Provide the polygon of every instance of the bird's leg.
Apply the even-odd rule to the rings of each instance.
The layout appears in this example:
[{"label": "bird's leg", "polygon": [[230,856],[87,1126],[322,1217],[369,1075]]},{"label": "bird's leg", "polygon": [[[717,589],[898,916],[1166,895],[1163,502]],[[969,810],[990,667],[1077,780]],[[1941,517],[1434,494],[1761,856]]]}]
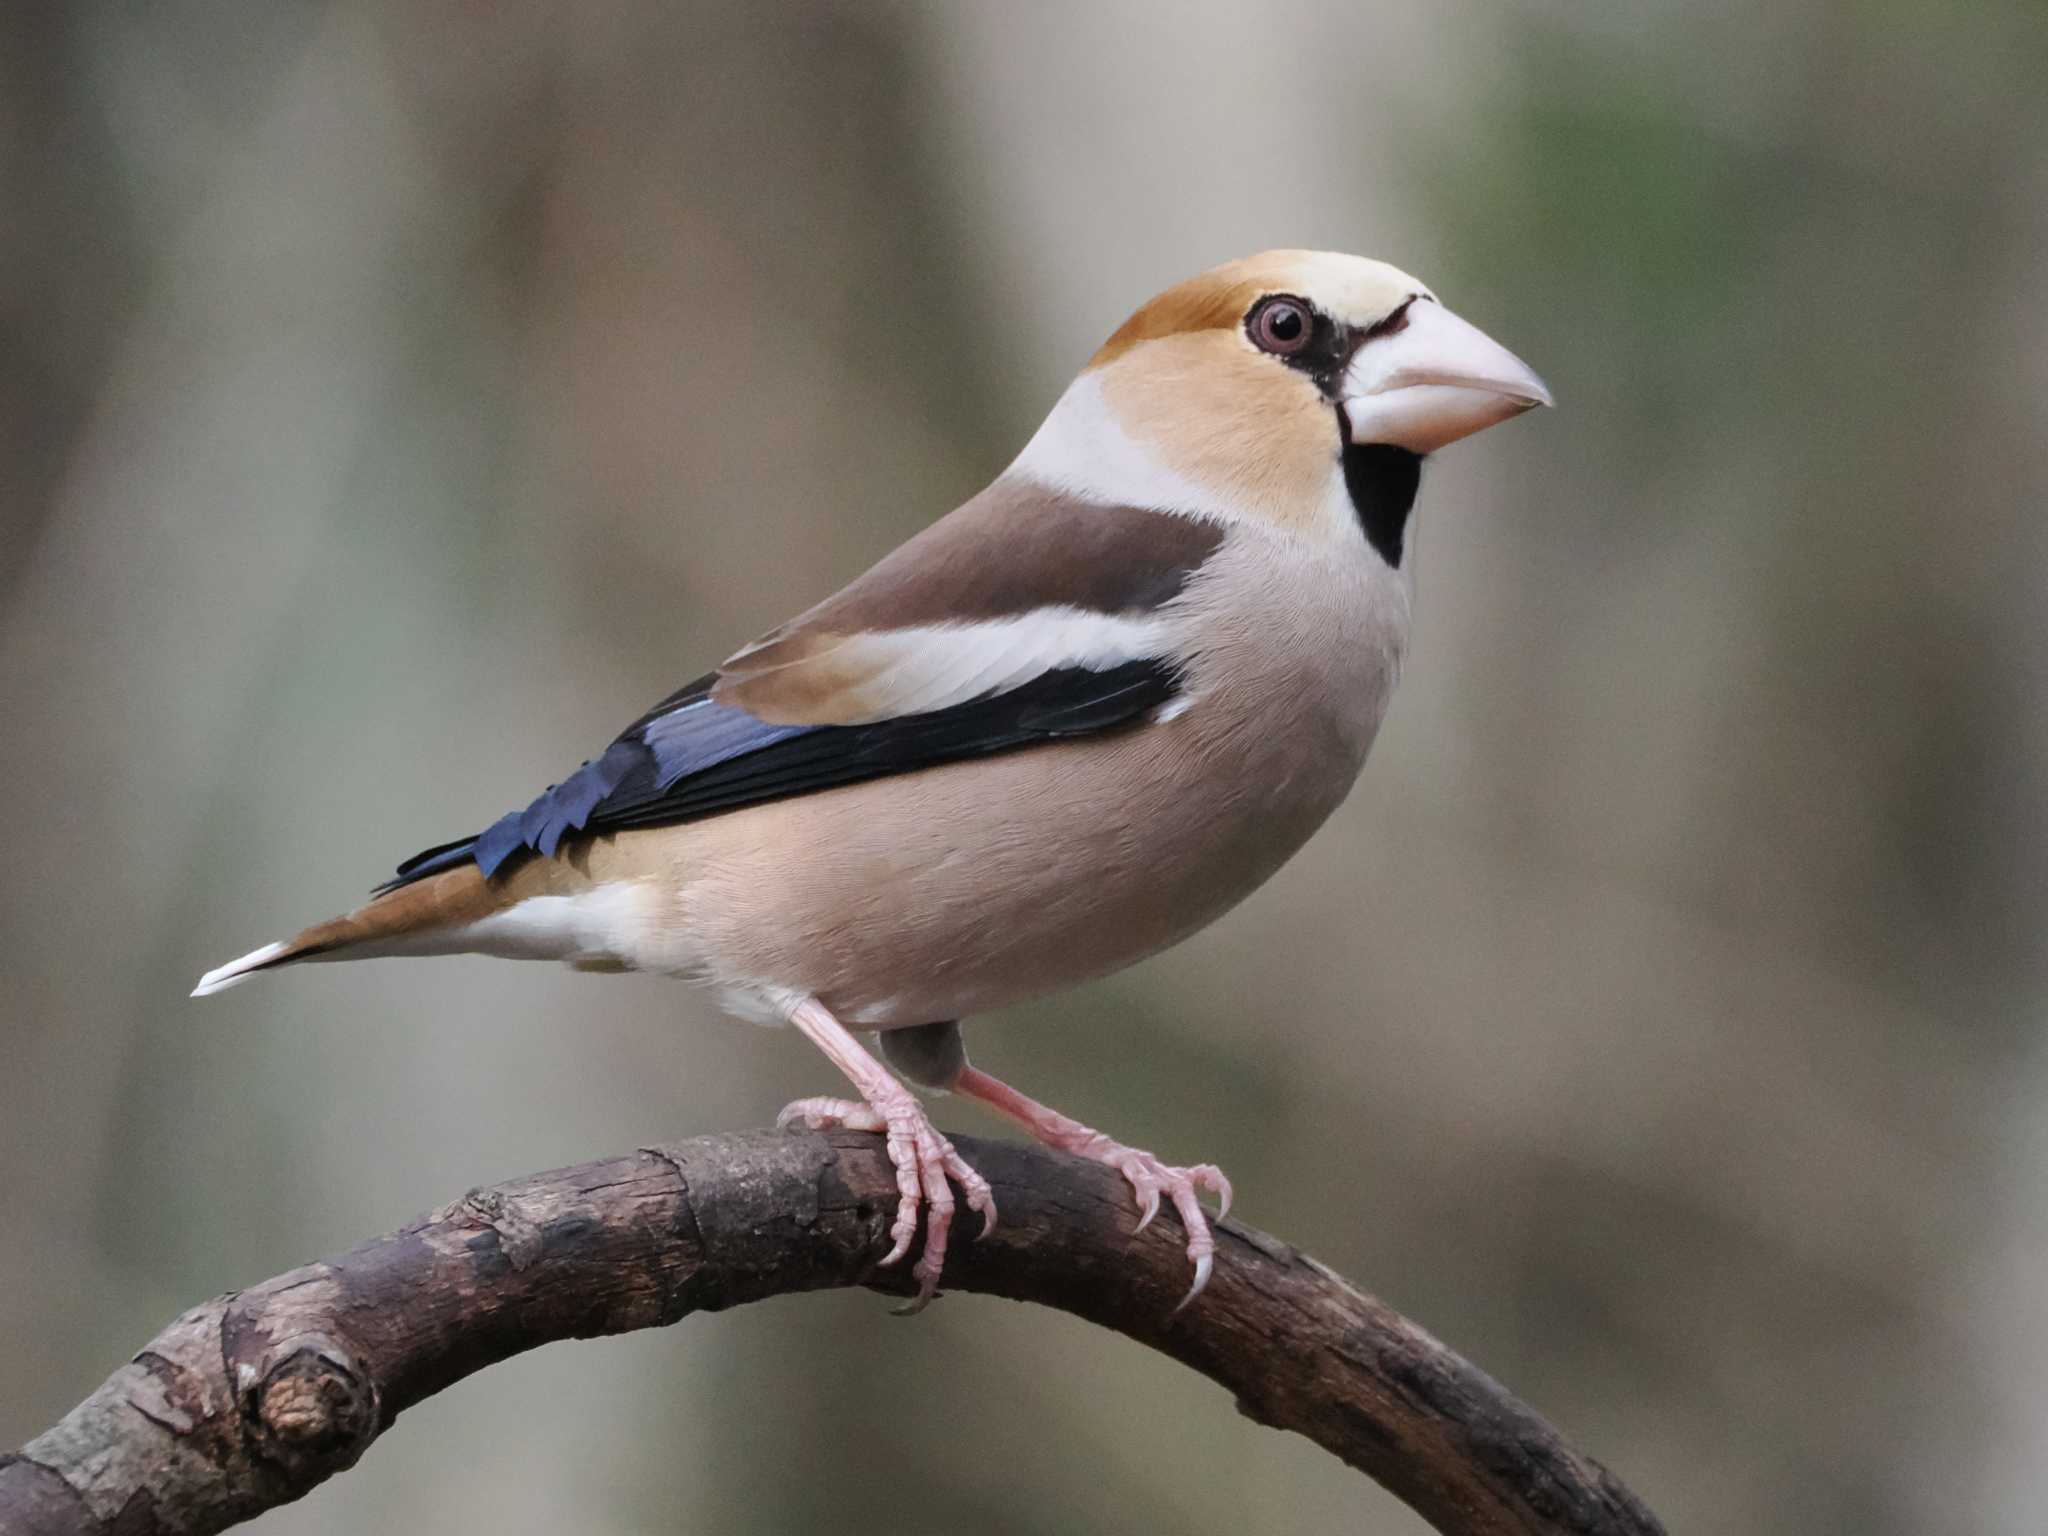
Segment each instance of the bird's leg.
[{"label": "bird's leg", "polygon": [[884,1133],[901,1197],[892,1230],[893,1248],[880,1262],[886,1266],[905,1257],[916,1234],[920,1204],[928,1209],[924,1247],[912,1271],[919,1284],[918,1296],[903,1311],[920,1311],[935,1293],[944,1261],[954,1206],[948,1175],[960,1182],[969,1208],[982,1214],[984,1233],[995,1226],[997,1215],[991,1188],[934,1126],[919,1101],[892,1076],[821,1003],[808,998],[789,1007],[787,1018],[852,1081],[863,1102],[826,1098],[805,1098],[786,1106],[778,1117],[779,1127],[801,1122],[815,1129],[836,1127]]},{"label": "bird's leg", "polygon": [[1104,1163],[1122,1174],[1133,1188],[1141,1212],[1136,1231],[1145,1230],[1159,1210],[1162,1193],[1171,1199],[1187,1234],[1187,1253],[1195,1271],[1192,1287],[1179,1306],[1184,1307],[1205,1288],[1213,1267],[1215,1241],[1196,1191],[1207,1189],[1219,1198],[1219,1218],[1227,1214],[1233,1197],[1230,1182],[1215,1165],[1176,1167],[1163,1164],[1153,1153],[1126,1146],[1054,1110],[969,1064],[964,1066],[950,1086],[952,1091],[978,1099],[996,1112],[1022,1126],[1044,1144]]}]

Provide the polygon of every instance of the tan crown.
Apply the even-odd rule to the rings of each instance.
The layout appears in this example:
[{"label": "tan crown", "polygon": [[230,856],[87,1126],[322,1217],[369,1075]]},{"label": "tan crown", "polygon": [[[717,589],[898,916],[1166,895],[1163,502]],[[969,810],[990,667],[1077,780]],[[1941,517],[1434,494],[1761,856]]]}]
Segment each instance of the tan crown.
[{"label": "tan crown", "polygon": [[1170,287],[1140,308],[1109,338],[1090,361],[1090,369],[1109,364],[1143,342],[1191,332],[1235,329],[1260,295],[1285,292],[1307,298],[1337,321],[1367,328],[1383,319],[1409,298],[1430,292],[1424,284],[1389,264],[1348,254],[1279,248],[1227,263]]}]

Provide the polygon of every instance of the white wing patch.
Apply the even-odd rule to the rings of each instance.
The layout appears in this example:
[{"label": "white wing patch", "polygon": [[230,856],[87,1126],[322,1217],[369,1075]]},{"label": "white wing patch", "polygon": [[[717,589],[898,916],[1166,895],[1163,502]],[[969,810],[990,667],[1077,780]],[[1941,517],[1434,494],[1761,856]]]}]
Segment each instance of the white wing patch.
[{"label": "white wing patch", "polygon": [[738,679],[725,698],[766,718],[799,718],[810,724],[863,724],[931,712],[1015,689],[1053,670],[1076,667],[1102,672],[1132,661],[1172,656],[1175,625],[1167,615],[1112,615],[1062,605],[1046,607],[1012,618],[915,627],[846,636],[799,659]]},{"label": "white wing patch", "polygon": [[859,643],[891,658],[875,680],[889,700],[870,719],[938,710],[984,696],[1006,692],[1052,670],[1069,666],[1104,671],[1134,660],[1158,657],[1165,649],[1167,624],[1156,617],[1134,618],[1060,607],[1036,610],[1019,618],[889,632],[863,637]]}]

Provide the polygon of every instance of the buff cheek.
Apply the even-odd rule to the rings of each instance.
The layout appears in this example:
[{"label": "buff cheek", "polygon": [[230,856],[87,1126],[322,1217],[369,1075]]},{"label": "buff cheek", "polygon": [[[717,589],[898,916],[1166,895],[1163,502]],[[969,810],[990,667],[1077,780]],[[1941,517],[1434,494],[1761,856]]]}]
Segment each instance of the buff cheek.
[{"label": "buff cheek", "polygon": [[1152,447],[1169,470],[1277,523],[1290,524],[1319,510],[1341,443],[1334,411],[1310,381],[1252,350],[1233,329],[1160,337],[1132,349],[1099,371],[1104,399],[1128,433]]}]

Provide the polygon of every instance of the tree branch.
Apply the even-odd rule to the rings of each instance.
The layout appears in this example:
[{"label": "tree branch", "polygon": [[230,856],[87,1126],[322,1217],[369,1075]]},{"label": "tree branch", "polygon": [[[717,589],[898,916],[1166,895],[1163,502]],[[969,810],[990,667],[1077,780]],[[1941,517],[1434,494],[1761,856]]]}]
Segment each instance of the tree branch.
[{"label": "tree branch", "polygon": [[[663,1325],[768,1296],[858,1284],[903,1294],[907,1268],[877,1271],[897,1190],[877,1136],[753,1133],[700,1138],[479,1189],[393,1233],[184,1313],[55,1427],[0,1462],[0,1532],[21,1536],[203,1536],[295,1499],[351,1464],[404,1409],[487,1365],[547,1342]],[[945,1285],[1058,1307],[1156,1348],[1220,1383],[1255,1422],[1299,1432],[1384,1484],[1444,1533],[1646,1534],[1663,1528],[1627,1488],[1491,1379],[1394,1311],[1283,1243],[1238,1223],[1220,1223],[1218,1263],[1208,1291],[1176,1319],[1170,1315],[1188,1280],[1179,1230],[1168,1217],[1134,1238],[1127,1186],[1110,1169],[1036,1148],[957,1138],[961,1151],[994,1185],[1003,1223],[987,1240],[956,1243]]]}]

